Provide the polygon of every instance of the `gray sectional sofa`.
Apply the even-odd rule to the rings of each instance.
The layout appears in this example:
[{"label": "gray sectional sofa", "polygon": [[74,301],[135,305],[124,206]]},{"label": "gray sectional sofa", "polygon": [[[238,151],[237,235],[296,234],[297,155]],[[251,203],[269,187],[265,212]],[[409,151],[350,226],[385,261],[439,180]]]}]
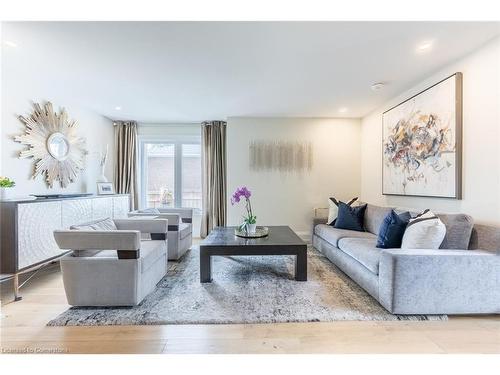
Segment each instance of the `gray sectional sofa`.
[{"label": "gray sectional sofa", "polygon": [[368,204],[364,220],[365,232],[360,232],[338,229],[326,224],[326,218],[315,218],[313,229],[313,246],[317,249],[393,314],[447,314],[500,313],[500,228],[474,224],[471,217],[463,214],[437,214],[446,226],[447,233],[439,250],[419,249],[385,249],[375,248],[378,230],[384,218],[392,208]]}]

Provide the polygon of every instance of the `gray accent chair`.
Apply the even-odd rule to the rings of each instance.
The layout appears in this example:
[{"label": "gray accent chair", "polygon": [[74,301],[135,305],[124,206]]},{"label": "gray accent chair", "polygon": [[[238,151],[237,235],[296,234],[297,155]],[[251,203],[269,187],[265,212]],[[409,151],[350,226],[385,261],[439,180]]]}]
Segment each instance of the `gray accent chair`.
[{"label": "gray accent chair", "polygon": [[[73,251],[63,257],[60,262],[66,296],[69,304],[73,306],[132,306],[137,305],[150,293],[154,290],[158,282],[167,274],[167,247],[166,236],[168,225],[168,220],[148,220],[116,219],[111,221],[112,229],[98,229],[82,230],[78,228],[100,228],[99,224],[106,220],[109,224],[109,219],[79,225],[69,230],[54,230],[54,236],[59,248]],[[155,234],[158,239],[154,240],[141,240],[141,233]]]},{"label": "gray accent chair", "polygon": [[326,218],[315,218],[313,228],[313,246],[321,252],[332,262],[364,289],[391,313],[398,314],[496,314],[500,313],[500,228],[483,225],[474,224],[471,217],[463,214],[438,214],[448,230],[439,250],[423,249],[384,249],[376,248],[376,240],[379,228],[384,218],[392,208],[368,204],[365,214],[365,232],[360,232],[338,229],[326,224]]},{"label": "gray accent chair", "polygon": [[128,213],[128,217],[154,217],[160,219],[168,219],[168,233],[167,237],[168,241],[168,260],[179,260],[192,245],[192,228],[193,208],[150,208],[147,209],[132,211]]}]

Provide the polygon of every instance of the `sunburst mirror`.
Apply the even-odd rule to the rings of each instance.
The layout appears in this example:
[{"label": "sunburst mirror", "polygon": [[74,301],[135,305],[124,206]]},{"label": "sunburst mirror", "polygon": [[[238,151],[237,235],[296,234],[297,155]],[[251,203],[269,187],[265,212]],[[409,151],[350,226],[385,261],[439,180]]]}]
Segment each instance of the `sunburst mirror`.
[{"label": "sunburst mirror", "polygon": [[20,153],[20,158],[34,158],[34,170],[32,178],[42,175],[50,188],[58,181],[63,188],[75,181],[78,174],[84,168],[86,151],[85,146],[85,139],[76,135],[77,121],[68,118],[67,112],[62,108],[59,113],[54,112],[52,104],[48,102],[43,107],[35,102],[33,111],[28,118],[19,115],[19,120],[26,126],[25,134],[14,137],[16,141],[29,147]]}]

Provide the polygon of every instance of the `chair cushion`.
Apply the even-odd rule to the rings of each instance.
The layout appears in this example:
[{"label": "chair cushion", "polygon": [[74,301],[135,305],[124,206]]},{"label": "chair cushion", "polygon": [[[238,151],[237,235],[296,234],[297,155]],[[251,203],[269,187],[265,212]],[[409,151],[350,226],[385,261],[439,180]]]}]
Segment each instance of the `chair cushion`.
[{"label": "chair cushion", "polygon": [[354,238],[367,238],[372,240],[375,242],[377,237],[373,234],[368,232],[364,232],[348,230],[344,229],[339,229],[326,224],[320,224],[315,226],[315,234],[332,245],[338,247],[338,241],[343,238],[347,237]]},{"label": "chair cushion", "polygon": [[385,217],[391,212],[392,208],[390,207],[385,207],[377,206],[372,204],[368,204],[365,212],[364,221],[364,226],[365,230],[374,234],[378,234],[382,223]]},{"label": "chair cushion", "polygon": [[375,247],[375,238],[343,238],[339,240],[338,245],[339,249],[360,263],[374,274],[378,275],[379,271],[379,263],[381,254],[381,250]]},{"label": "chair cushion", "polygon": [[106,230],[117,230],[117,228],[114,222],[111,218],[104,218],[106,219],[102,219],[94,221],[71,226],[70,229],[79,230],[86,230],[84,231],[93,230],[101,231]]},{"label": "chair cushion", "polygon": [[147,240],[145,241],[141,241],[140,257],[141,267],[141,272],[143,273],[147,271],[150,267],[164,255],[166,254],[166,242],[162,240]]},{"label": "chair cushion", "polygon": [[192,224],[190,223],[180,223],[179,226],[179,238],[182,239],[186,238],[188,236],[192,233]]}]

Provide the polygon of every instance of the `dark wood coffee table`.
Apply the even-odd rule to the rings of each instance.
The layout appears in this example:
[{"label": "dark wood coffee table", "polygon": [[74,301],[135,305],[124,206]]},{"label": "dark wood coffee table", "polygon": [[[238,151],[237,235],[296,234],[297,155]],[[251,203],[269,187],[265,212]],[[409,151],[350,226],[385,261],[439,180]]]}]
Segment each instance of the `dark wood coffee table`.
[{"label": "dark wood coffee table", "polygon": [[211,232],[200,244],[200,282],[204,283],[212,281],[212,256],[264,256],[291,255],[295,256],[295,280],[300,281],[307,281],[307,245],[287,226],[271,226],[269,229],[269,235],[265,237],[253,239],[241,238],[234,234],[235,227],[216,227]]}]

